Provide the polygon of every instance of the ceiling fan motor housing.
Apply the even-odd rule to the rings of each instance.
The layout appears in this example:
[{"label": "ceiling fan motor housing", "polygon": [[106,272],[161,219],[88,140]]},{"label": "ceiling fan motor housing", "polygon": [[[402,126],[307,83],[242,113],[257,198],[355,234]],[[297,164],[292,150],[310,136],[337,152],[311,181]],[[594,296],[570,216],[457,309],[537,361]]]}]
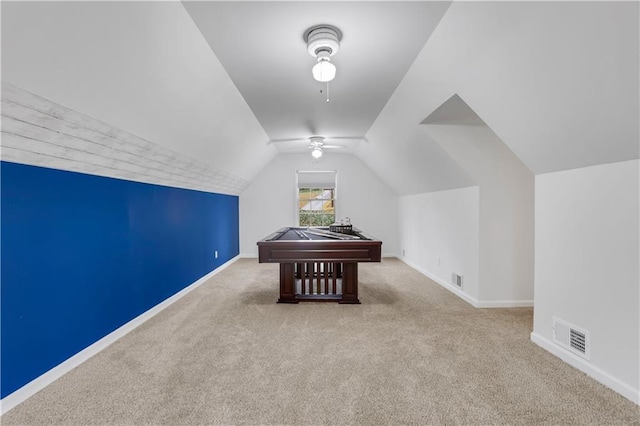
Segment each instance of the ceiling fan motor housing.
[{"label": "ceiling fan motor housing", "polygon": [[309,138],[310,143],[310,147],[314,148],[317,147],[322,147],[324,144],[324,137],[316,136],[314,136]]},{"label": "ceiling fan motor housing", "polygon": [[327,52],[329,56],[332,56],[339,50],[342,34],[340,30],[334,26],[323,24],[308,29],[304,34],[304,39],[307,43],[307,50],[311,56],[316,57],[322,52]]}]

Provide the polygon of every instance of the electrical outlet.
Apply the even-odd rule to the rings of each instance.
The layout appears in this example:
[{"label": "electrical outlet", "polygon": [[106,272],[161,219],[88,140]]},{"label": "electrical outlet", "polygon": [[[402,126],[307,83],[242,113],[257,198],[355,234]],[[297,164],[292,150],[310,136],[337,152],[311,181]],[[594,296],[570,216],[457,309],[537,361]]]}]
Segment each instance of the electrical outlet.
[{"label": "electrical outlet", "polygon": [[214,258],[216,258],[217,260],[218,256],[218,251],[216,251],[218,250],[214,251]]}]

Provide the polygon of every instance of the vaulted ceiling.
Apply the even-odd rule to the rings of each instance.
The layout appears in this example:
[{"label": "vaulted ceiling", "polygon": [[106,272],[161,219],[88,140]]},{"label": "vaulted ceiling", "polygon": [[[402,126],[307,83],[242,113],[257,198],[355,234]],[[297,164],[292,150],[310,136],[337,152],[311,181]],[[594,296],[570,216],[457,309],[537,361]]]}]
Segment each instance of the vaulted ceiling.
[{"label": "vaulted ceiling", "polygon": [[[346,146],[344,152],[352,152],[365,135],[404,76],[448,7],[448,2],[195,2],[182,2],[195,23],[262,126],[280,151],[303,151],[307,149],[306,139],[314,135],[319,135]],[[329,85],[328,103],[325,84],[313,80],[311,70],[317,60],[308,54],[303,35],[306,30],[318,24],[330,24],[342,31],[341,49],[331,59],[337,67],[337,76]]]},{"label": "vaulted ceiling", "polygon": [[[473,178],[430,137],[427,127],[444,123],[488,125],[532,172],[541,173],[638,158],[639,31],[637,2],[365,2],[248,2],[186,1],[176,2],[2,2],[2,80],[239,177],[250,180],[280,152],[307,150],[306,138],[318,134],[346,147],[336,151],[358,157],[399,195],[474,185]],[[314,60],[307,52],[302,33],[312,25],[324,23],[337,26],[344,32],[340,50],[332,60],[338,68],[336,79],[329,84],[330,102],[326,103],[326,88],[310,76]]]}]

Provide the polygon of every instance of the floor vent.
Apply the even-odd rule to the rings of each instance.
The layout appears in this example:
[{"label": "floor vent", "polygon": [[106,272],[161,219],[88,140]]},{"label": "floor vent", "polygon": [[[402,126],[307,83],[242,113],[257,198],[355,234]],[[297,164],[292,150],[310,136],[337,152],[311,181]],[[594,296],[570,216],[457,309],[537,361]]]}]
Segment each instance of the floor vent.
[{"label": "floor vent", "polygon": [[463,278],[462,276],[455,273],[452,273],[452,283],[457,287],[461,289],[462,289],[463,285]]},{"label": "floor vent", "polygon": [[588,331],[579,328],[555,317],[553,317],[553,338],[556,343],[566,349],[586,359],[590,359],[590,348],[589,335]]}]

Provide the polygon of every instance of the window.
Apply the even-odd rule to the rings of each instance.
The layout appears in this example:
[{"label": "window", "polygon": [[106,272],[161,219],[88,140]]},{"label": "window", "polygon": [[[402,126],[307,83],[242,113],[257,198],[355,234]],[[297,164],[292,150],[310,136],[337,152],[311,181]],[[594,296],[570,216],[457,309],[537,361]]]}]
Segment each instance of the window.
[{"label": "window", "polygon": [[328,226],[335,222],[335,188],[308,188],[304,187],[298,189],[299,197],[298,203],[299,207],[299,226]]},{"label": "window", "polygon": [[297,171],[297,204],[298,222],[299,226],[328,226],[335,222],[336,190],[336,171],[330,171],[320,172],[316,171]]}]

